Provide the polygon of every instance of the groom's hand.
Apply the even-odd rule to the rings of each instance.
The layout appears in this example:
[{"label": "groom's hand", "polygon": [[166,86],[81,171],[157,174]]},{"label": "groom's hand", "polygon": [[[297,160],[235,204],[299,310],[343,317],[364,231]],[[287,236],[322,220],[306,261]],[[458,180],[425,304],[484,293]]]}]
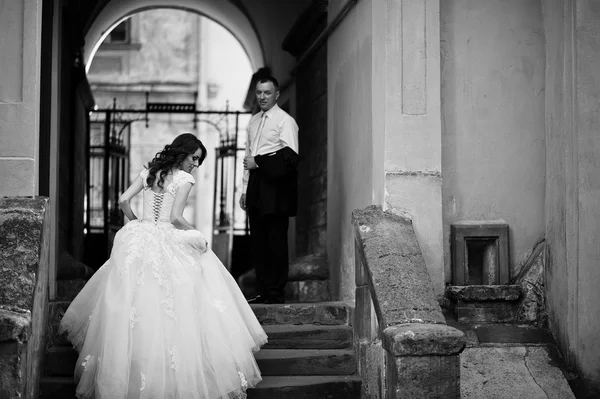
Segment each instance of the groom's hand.
[{"label": "groom's hand", "polygon": [[246,156],[244,159],[243,164],[245,169],[250,170],[252,170],[258,168],[258,167],[253,156]]},{"label": "groom's hand", "polygon": [[240,199],[239,203],[241,208],[245,211],[246,211],[246,194],[242,194],[240,198]]}]

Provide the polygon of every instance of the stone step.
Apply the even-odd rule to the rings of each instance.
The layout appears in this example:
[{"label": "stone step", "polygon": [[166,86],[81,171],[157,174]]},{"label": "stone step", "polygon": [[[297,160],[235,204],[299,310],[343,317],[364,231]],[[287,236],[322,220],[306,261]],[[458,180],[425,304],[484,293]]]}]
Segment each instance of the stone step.
[{"label": "stone step", "polygon": [[[261,349],[255,356],[260,369],[263,375],[342,375],[353,374],[356,370],[356,357],[354,351],[349,349]],[[78,356],[74,349],[66,347],[55,347],[47,350],[44,364],[45,376],[72,376]]]},{"label": "stone step", "polygon": [[356,399],[360,398],[361,384],[360,376],[354,375],[349,376],[265,376],[255,389],[248,390],[248,399],[319,399],[323,398],[332,399]]},{"label": "stone step", "polygon": [[[271,325],[304,325],[339,326],[347,324],[351,321],[353,308],[342,302],[320,302],[315,303],[271,304],[253,304],[251,307],[258,319],[265,327]],[[59,323],[70,303],[66,301],[51,301],[49,305],[49,311],[47,323],[47,347],[72,347],[64,335],[58,335]],[[330,338],[324,339],[323,346],[318,347],[328,347],[338,338],[350,333],[344,333],[336,330],[328,331],[314,331],[309,329],[305,331],[297,330],[291,335],[308,339],[305,344],[311,346],[313,342],[332,334]],[[291,333],[284,330],[275,330],[283,335]],[[273,338],[271,344],[279,345],[278,340]],[[340,345],[345,345],[345,341],[341,341]],[[288,346],[291,340],[287,339]],[[330,344],[324,343],[329,340]],[[285,338],[280,334],[281,339]]]},{"label": "stone step", "polygon": [[277,304],[252,304],[251,307],[260,323],[264,325],[283,324],[296,324],[294,325],[307,324],[336,325],[348,324],[352,319],[352,313],[353,309],[347,303],[331,301],[333,302],[305,303]]},{"label": "stone step", "polygon": [[284,324],[282,325],[268,325],[264,326],[265,332],[267,333],[269,341],[263,348],[266,349],[347,349],[352,348],[353,342],[353,332],[351,327],[347,325],[335,325],[331,326],[306,324],[308,325],[294,325]]},{"label": "stone step", "polygon": [[344,349],[332,350],[310,349],[264,349],[256,353],[255,357],[261,371],[262,375],[269,376],[280,375],[349,375],[355,373],[357,366],[356,355],[353,350]]},{"label": "stone step", "polygon": [[522,288],[518,285],[474,285],[470,286],[448,286],[446,289],[446,297],[450,300],[456,319],[462,323],[513,323],[517,322],[518,309],[518,301],[522,293]]},{"label": "stone step", "polygon": [[[253,389],[248,390],[248,399],[318,399],[322,398],[333,399],[360,399],[361,380],[357,375],[341,376],[264,376],[262,381]],[[75,399],[75,386],[72,377],[42,377],[40,384],[40,399]]]}]

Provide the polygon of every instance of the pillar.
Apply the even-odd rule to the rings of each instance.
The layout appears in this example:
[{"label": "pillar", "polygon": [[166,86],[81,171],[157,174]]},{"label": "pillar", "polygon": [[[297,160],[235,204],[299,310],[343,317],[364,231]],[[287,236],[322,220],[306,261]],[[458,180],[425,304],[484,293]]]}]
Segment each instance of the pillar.
[{"label": "pillar", "polygon": [[0,0],[0,36],[2,40],[0,47],[0,180],[0,196],[30,196],[38,194],[37,168],[39,145],[39,115],[41,26],[42,0],[17,1],[9,0]]},{"label": "pillar", "polygon": [[438,295],[442,294],[444,279],[442,213],[440,74],[440,41],[439,0],[412,1],[408,0],[387,0],[373,3],[373,154],[384,154],[382,165],[374,165],[373,174],[374,187],[384,187],[381,194],[374,193],[374,203],[380,203],[396,212],[409,215],[412,219],[417,238],[435,289]]}]

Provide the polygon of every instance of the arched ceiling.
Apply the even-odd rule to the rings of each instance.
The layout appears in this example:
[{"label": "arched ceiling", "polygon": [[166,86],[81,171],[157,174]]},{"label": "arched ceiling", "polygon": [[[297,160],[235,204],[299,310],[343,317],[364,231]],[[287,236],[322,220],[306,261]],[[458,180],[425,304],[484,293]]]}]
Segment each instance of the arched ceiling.
[{"label": "arched ceiling", "polygon": [[101,8],[85,33],[84,58],[84,63],[88,67],[97,49],[104,38],[116,24],[125,18],[133,14],[150,9],[161,8],[176,8],[198,13],[213,20],[228,29],[239,41],[249,57],[253,70],[257,70],[265,65],[264,53],[260,39],[251,22],[242,10],[227,0],[110,0]]}]

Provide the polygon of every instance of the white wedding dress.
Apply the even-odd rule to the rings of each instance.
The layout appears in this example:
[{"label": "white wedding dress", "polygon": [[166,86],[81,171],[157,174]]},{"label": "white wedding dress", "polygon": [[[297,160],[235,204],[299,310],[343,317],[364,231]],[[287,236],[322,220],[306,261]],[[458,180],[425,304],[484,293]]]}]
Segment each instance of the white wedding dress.
[{"label": "white wedding dress", "polygon": [[[79,353],[75,374],[78,398],[111,399],[125,398],[182,399],[244,398],[246,389],[254,386],[262,379],[253,355],[268,339],[231,275],[210,249],[203,253],[186,243],[186,232],[176,229],[168,220],[177,189],[186,182],[194,183],[193,177],[185,171],[177,171],[163,194],[157,194],[145,186],[143,192],[143,220],[129,222],[116,234],[110,259],[98,270],[70,305],[61,322],[60,333],[66,331],[70,340]],[[147,170],[140,173],[146,186]]]}]

